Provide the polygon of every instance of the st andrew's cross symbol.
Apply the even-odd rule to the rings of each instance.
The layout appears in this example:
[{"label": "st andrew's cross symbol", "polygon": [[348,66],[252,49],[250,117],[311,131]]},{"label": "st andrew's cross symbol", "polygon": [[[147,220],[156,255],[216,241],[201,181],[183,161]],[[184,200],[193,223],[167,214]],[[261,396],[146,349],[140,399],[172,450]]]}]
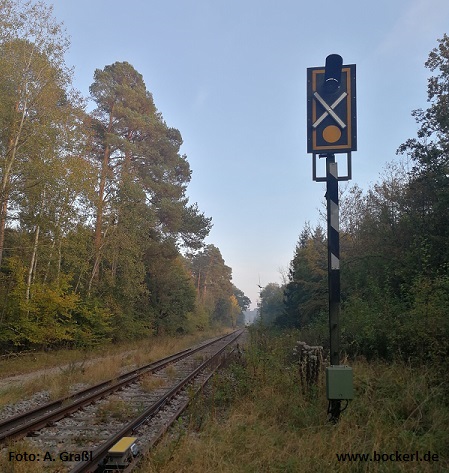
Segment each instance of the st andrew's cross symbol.
[{"label": "st andrew's cross symbol", "polygon": [[336,101],[333,104],[329,106],[321,96],[315,91],[314,96],[326,110],[312,125],[315,130],[321,122],[329,115],[333,118],[342,129],[343,129],[347,126],[334,111],[335,107],[348,95],[344,91]]}]

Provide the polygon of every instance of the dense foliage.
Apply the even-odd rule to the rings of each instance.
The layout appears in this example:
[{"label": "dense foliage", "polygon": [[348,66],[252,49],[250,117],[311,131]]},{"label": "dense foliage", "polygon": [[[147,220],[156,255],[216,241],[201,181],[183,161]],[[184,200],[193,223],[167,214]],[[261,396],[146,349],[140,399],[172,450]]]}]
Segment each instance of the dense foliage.
[{"label": "dense foliage", "polygon": [[[411,139],[399,147],[398,152],[402,157],[388,166],[378,182],[365,192],[356,185],[342,190],[340,204],[341,283],[342,301],[341,325],[343,349],[351,355],[360,354],[370,358],[377,356],[387,359],[400,358],[439,362],[446,360],[449,354],[449,271],[449,37],[445,35],[430,54],[426,66],[434,73],[428,82],[428,94],[429,108],[412,112],[419,126],[417,138]],[[307,328],[325,344],[327,340],[327,244],[325,233],[321,227],[312,228],[307,224],[301,233],[290,268],[288,281],[283,288],[284,304],[267,314],[266,290],[262,291],[261,312],[279,326]]]},{"label": "dense foliage", "polygon": [[118,62],[96,70],[90,92],[95,108],[91,113],[86,112],[85,101],[72,87],[70,70],[63,60],[69,44],[61,25],[54,20],[52,8],[40,2],[17,0],[0,0],[0,237],[0,350],[36,347],[87,346],[111,339],[116,340],[163,332],[173,333],[204,328],[213,322],[234,326],[250,302],[232,283],[231,269],[226,266],[218,248],[203,245],[212,223],[185,194],[192,174],[187,157],[180,152],[182,141],[181,132],[167,125],[154,103],[141,74],[126,62]]}]

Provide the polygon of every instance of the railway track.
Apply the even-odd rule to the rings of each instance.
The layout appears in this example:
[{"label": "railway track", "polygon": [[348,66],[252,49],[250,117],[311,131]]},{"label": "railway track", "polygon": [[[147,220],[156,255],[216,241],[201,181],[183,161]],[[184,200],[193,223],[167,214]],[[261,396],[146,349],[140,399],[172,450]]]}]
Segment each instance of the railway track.
[{"label": "railway track", "polygon": [[[129,471],[141,455],[154,445],[186,407],[194,393],[208,380],[244,331],[240,330],[190,349],[178,353],[125,374],[114,380],[110,380],[45,405],[33,410],[10,418],[0,423],[0,441],[3,445],[3,451],[11,462],[18,461],[35,462],[45,466],[43,471],[80,473],[89,472]],[[26,452],[16,451],[13,441],[26,437]]]}]

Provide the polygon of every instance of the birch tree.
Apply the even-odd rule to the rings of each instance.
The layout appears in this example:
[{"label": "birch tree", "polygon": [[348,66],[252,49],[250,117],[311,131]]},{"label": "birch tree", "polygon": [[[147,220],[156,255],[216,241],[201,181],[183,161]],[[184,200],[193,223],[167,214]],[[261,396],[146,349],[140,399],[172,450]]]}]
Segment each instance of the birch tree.
[{"label": "birch tree", "polygon": [[16,0],[0,0],[0,68],[2,72],[0,79],[0,97],[2,104],[0,115],[0,170],[1,174],[0,193],[0,267],[4,250],[5,231],[10,215],[10,202],[15,192],[16,177],[29,159],[28,153],[31,149],[35,151],[45,145],[45,133],[51,133],[51,125],[64,99],[64,92],[70,84],[71,74],[64,62],[63,56],[68,47],[69,43],[63,32],[62,26],[53,20],[52,9],[41,2],[35,3]]}]

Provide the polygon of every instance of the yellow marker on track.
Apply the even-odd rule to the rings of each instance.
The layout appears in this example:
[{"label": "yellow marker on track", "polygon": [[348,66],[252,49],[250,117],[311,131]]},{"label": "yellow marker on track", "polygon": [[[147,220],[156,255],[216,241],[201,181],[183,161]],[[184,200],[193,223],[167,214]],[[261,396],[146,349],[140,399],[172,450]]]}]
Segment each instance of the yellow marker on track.
[{"label": "yellow marker on track", "polygon": [[120,455],[127,452],[127,451],[131,446],[137,439],[137,437],[124,437],[120,440],[112,447],[111,448],[108,453],[111,455]]}]

